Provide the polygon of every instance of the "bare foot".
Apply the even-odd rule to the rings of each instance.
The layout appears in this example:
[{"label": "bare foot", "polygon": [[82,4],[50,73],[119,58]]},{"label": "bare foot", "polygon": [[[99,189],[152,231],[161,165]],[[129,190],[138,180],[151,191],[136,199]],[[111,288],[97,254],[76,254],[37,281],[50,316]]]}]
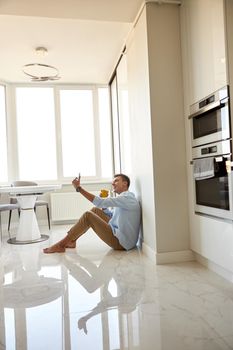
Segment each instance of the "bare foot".
[{"label": "bare foot", "polygon": [[68,248],[76,248],[76,241],[71,241],[67,243],[65,247]]},{"label": "bare foot", "polygon": [[58,242],[57,244],[55,244],[50,247],[43,249],[43,252],[47,254],[54,253],[60,253],[65,252],[65,247],[60,245]]}]

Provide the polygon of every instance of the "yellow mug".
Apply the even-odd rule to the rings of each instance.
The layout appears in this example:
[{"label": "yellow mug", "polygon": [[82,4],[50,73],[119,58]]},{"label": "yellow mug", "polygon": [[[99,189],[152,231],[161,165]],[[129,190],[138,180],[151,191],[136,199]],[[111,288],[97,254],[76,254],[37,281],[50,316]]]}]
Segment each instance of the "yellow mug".
[{"label": "yellow mug", "polygon": [[101,189],[100,193],[100,197],[103,198],[104,198],[108,197],[109,193],[109,191],[105,189]]}]

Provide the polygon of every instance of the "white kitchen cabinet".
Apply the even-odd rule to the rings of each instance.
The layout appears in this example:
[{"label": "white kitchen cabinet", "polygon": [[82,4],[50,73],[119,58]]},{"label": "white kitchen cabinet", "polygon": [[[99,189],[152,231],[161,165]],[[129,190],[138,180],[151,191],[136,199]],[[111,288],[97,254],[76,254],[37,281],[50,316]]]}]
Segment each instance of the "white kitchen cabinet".
[{"label": "white kitchen cabinet", "polygon": [[222,87],[227,84],[226,63],[224,17],[224,0],[182,0],[182,9],[185,20],[184,23],[184,33],[187,56],[187,65],[189,85],[189,104],[192,104]]},{"label": "white kitchen cabinet", "polygon": [[229,79],[230,91],[230,99],[231,115],[232,121],[231,119],[232,134],[233,136],[233,39],[232,41],[233,35],[233,19],[232,21],[233,15],[233,1],[231,0],[225,0],[225,8],[226,24],[225,28],[226,28],[227,58],[228,75]]}]

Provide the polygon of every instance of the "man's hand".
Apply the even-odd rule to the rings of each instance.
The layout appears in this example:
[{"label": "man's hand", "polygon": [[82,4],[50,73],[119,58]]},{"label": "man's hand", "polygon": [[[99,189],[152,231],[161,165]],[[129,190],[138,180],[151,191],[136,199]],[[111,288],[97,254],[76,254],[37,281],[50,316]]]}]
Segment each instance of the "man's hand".
[{"label": "man's hand", "polygon": [[79,173],[79,177],[75,177],[72,182],[72,184],[76,190],[79,186],[80,188],[80,181],[81,177]]},{"label": "man's hand", "polygon": [[84,317],[83,317],[79,319],[78,322],[78,327],[80,330],[83,329],[85,333],[86,335],[88,331],[87,330],[87,325],[86,327],[87,319]]},{"label": "man's hand", "polygon": [[96,196],[91,193],[83,189],[80,184],[80,179],[81,177],[79,173],[79,177],[74,178],[72,182],[72,184],[76,190],[78,192],[84,196],[85,198],[91,202],[93,202],[93,201],[95,197]]}]

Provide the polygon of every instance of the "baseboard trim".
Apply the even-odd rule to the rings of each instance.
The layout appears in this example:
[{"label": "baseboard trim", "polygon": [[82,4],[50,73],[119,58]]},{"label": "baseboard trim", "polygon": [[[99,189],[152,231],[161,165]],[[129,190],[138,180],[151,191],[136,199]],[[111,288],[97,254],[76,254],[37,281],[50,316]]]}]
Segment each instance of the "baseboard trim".
[{"label": "baseboard trim", "polygon": [[190,250],[181,251],[169,252],[161,253],[157,253],[146,244],[143,241],[142,248],[142,252],[151,260],[158,265],[161,264],[174,263],[181,262],[194,261],[195,259],[193,252]]},{"label": "baseboard trim", "polygon": [[157,253],[156,256],[156,263],[159,264],[176,263],[181,262],[194,261],[195,259],[193,252],[190,250],[185,250],[183,251],[167,252],[161,253]]},{"label": "baseboard trim", "polygon": [[156,264],[156,252],[152,249],[145,243],[143,241],[142,246],[142,250],[143,254],[145,254],[152,262]]},{"label": "baseboard trim", "polygon": [[219,265],[211,261],[199,254],[195,252],[193,252],[194,254],[195,260],[205,267],[219,275],[225,279],[232,283],[233,281],[233,274],[231,271],[227,270]]},{"label": "baseboard trim", "polygon": [[191,250],[179,251],[173,252],[157,253],[146,244],[143,241],[142,246],[142,252],[153,262],[158,265],[162,264],[175,263],[181,262],[196,261],[210,270],[214,272],[230,282],[233,283],[233,272],[229,271],[199,254]]}]

